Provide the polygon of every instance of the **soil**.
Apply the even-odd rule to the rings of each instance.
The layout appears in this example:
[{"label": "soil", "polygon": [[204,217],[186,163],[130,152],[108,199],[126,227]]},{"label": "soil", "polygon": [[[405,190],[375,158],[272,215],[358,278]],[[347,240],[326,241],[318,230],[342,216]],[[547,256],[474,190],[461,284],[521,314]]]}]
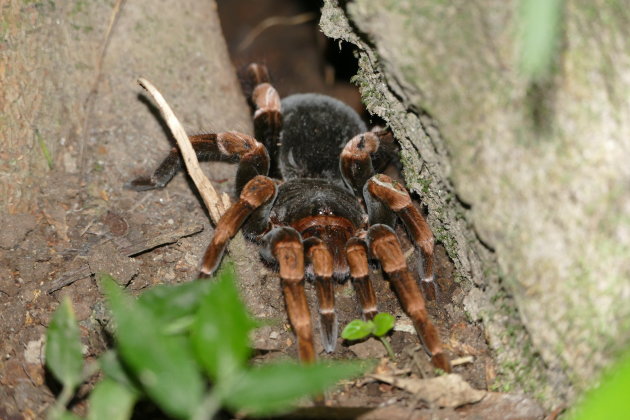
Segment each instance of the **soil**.
[{"label": "soil", "polygon": [[[191,282],[197,272],[199,260],[212,235],[207,214],[190,181],[180,174],[163,190],[138,193],[121,188],[132,177],[152,170],[162,152],[152,152],[142,160],[134,159],[125,148],[106,143],[92,144],[88,150],[94,157],[89,176],[98,181],[87,183],[74,171],[60,169],[51,173],[36,214],[4,215],[3,225],[13,227],[0,231],[0,356],[0,419],[42,419],[59,389],[42,365],[45,331],[58,302],[67,295],[73,303],[88,361],[96,359],[108,346],[99,322],[103,312],[102,294],[93,274],[109,271],[134,294],[161,283]],[[472,388],[488,391],[480,403],[443,408],[388,382],[368,377],[344,383],[327,395],[329,408],[302,408],[288,418],[439,418],[531,419],[544,417],[544,410],[528,396],[492,392],[497,366],[486,342],[482,325],[469,320],[462,306],[463,295],[452,265],[442,246],[438,243],[436,288],[425,287],[428,309],[452,358],[462,360],[454,369]],[[220,17],[230,52],[236,67],[254,60],[266,63],[282,96],[298,92],[316,91],[338,97],[364,114],[358,92],[348,80],[353,73],[353,54],[326,40],[317,27],[317,9],[295,0],[270,1],[223,0],[218,2]],[[254,317],[281,320],[279,324],[260,328],[253,338],[257,361],[296,356],[295,339],[287,322],[277,275],[258,261],[256,246],[237,238],[238,246],[245,247],[249,259],[236,259],[243,295]],[[381,310],[395,314],[398,323],[389,337],[397,359],[388,359],[380,342],[373,339],[355,344],[340,341],[334,354],[325,354],[320,344],[316,344],[321,359],[380,358],[378,370],[381,375],[408,379],[429,378],[436,376],[426,355],[387,282],[375,271],[372,275]],[[241,43],[259,22],[270,16],[294,16],[311,12],[313,18],[302,24],[272,26],[258,35],[245,49]],[[337,286],[337,308],[340,326],[358,317],[358,306],[351,287],[347,284]],[[220,191],[231,193],[234,168],[221,163],[205,166],[211,180]],[[85,414],[88,383],[73,402],[73,412]],[[409,241],[403,240],[412,267],[418,263]],[[144,113],[137,118],[153,119],[151,106],[143,102]],[[108,162],[116,162],[125,170],[107,171]],[[314,292],[308,286],[310,304],[313,309]]]}]

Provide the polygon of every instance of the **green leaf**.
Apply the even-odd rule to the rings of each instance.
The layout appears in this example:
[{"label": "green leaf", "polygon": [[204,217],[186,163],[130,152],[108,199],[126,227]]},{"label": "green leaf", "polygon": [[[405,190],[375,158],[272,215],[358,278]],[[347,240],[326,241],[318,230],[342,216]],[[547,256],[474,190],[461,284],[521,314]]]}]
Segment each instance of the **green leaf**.
[{"label": "green leaf", "polygon": [[520,38],[520,66],[523,73],[531,79],[540,79],[548,76],[552,67],[554,55],[561,40],[563,0],[520,0],[520,10],[519,17],[521,29]]},{"label": "green leaf", "polygon": [[606,372],[601,379],[600,385],[586,393],[581,402],[575,406],[567,417],[572,420],[586,420],[595,419],[620,420],[628,418],[628,407],[627,403],[628,391],[630,388],[630,351],[626,351],[625,355]]},{"label": "green leaf", "polygon": [[159,285],[143,293],[138,299],[138,303],[151,311],[154,316],[158,319],[164,330],[171,334],[183,331],[192,323],[195,314],[204,296],[206,296],[211,286],[211,282],[207,281],[194,281],[192,282],[176,285]]},{"label": "green leaf", "polygon": [[145,391],[162,410],[174,417],[187,419],[201,401],[204,390],[204,384],[188,343],[184,337],[168,335],[162,332],[159,319],[152,312],[123,293],[114,281],[110,278],[104,279],[103,284],[117,327],[118,350],[121,358],[142,385]]},{"label": "green leaf", "polygon": [[126,386],[109,379],[105,379],[96,385],[89,397],[90,407],[88,420],[127,420],[131,418],[132,410],[137,398],[137,394]]},{"label": "green leaf", "polygon": [[70,412],[67,411],[62,413],[57,418],[57,420],[81,420],[81,418],[77,416]]},{"label": "green leaf", "polygon": [[48,327],[46,342],[46,364],[48,368],[59,382],[67,389],[73,390],[82,382],[83,360],[79,329],[76,321],[70,300],[66,297],[56,310]]},{"label": "green leaf", "polygon": [[350,340],[359,340],[364,338],[368,336],[372,333],[374,328],[374,324],[370,321],[366,322],[361,320],[356,319],[347,324],[343,331],[341,335],[343,339]]},{"label": "green leaf", "polygon": [[246,372],[239,376],[226,397],[226,404],[232,409],[255,415],[261,415],[277,413],[289,409],[300,397],[319,394],[342,379],[359,376],[372,365],[371,364],[351,362],[339,362],[332,364],[323,364],[301,365],[291,362],[269,365],[264,365]]},{"label": "green leaf", "polygon": [[107,378],[111,379],[116,382],[127,387],[130,390],[139,393],[140,391],[136,384],[126,371],[119,358],[118,353],[114,350],[107,350],[99,359],[99,364],[101,369]]},{"label": "green leaf", "polygon": [[251,353],[249,342],[249,332],[257,325],[249,316],[244,305],[240,299],[239,293],[234,282],[235,273],[231,265],[221,271],[213,282],[212,287],[205,297],[199,308],[196,319],[191,330],[191,339],[197,358],[211,378],[220,382],[231,379],[238,371],[244,369]]},{"label": "green leaf", "polygon": [[40,133],[38,129],[35,129],[35,134],[41,150],[44,157],[48,165],[49,169],[53,169],[54,165],[54,160],[45,140],[41,134]]},{"label": "green leaf", "polygon": [[394,316],[388,313],[379,313],[373,318],[374,328],[373,335],[379,337],[383,336],[389,332],[394,326],[395,320]]}]

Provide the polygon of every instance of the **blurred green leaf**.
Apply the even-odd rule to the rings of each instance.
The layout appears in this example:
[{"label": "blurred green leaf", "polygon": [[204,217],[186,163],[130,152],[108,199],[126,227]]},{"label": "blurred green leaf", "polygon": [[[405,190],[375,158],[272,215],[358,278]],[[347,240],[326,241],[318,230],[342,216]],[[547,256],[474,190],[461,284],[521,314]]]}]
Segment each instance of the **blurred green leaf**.
[{"label": "blurred green leaf", "polygon": [[521,69],[525,76],[535,80],[543,78],[549,74],[551,70],[555,53],[559,42],[561,23],[563,0],[521,0],[520,11],[521,37],[520,41],[521,49]]},{"label": "blurred green leaf", "polygon": [[40,133],[38,129],[35,129],[35,135],[39,144],[40,148],[45,159],[48,165],[49,169],[53,169],[54,165],[54,161],[51,153],[48,147],[46,142],[43,137]]},{"label": "blurred green leaf", "polygon": [[137,386],[122,365],[117,352],[114,350],[109,350],[100,356],[99,363],[101,369],[107,378],[109,378],[120,384],[125,386],[136,393],[140,392]]},{"label": "blurred green leaf", "polygon": [[601,385],[587,393],[582,402],[574,409],[572,414],[567,417],[572,420],[589,420],[593,419],[622,420],[628,419],[628,390],[630,390],[630,352],[627,352],[621,360],[613,366],[609,372],[602,378]]},{"label": "blurred green leaf", "polygon": [[143,293],[138,299],[138,303],[151,311],[160,324],[162,329],[170,334],[181,332],[191,325],[194,320],[194,316],[204,296],[206,296],[211,286],[211,282],[205,281],[195,281],[176,285],[159,285]]},{"label": "blurred green leaf", "polygon": [[183,418],[190,417],[195,408],[201,401],[204,390],[204,384],[188,343],[184,337],[168,335],[163,333],[160,328],[160,319],[144,306],[139,304],[123,293],[112,278],[104,278],[103,284],[117,327],[117,338],[119,353],[122,359],[143,386],[147,394],[167,413],[174,417]]},{"label": "blurred green leaf", "polygon": [[56,310],[48,327],[46,342],[46,365],[55,377],[67,389],[73,390],[82,382],[83,360],[79,329],[77,325],[71,303],[67,296]]},{"label": "blurred green leaf", "polygon": [[244,305],[240,299],[239,293],[234,282],[235,275],[232,265],[227,265],[211,282],[213,283],[209,293],[207,293],[199,308],[196,319],[191,331],[191,340],[198,359],[207,371],[211,378],[220,382],[231,379],[238,371],[244,369],[251,353],[249,342],[249,332],[257,325],[249,316]]},{"label": "blurred green leaf", "polygon": [[373,332],[374,328],[374,324],[370,321],[365,322],[361,320],[356,319],[347,324],[343,331],[341,335],[343,339],[350,340],[357,340],[362,339],[368,336]]},{"label": "blurred green leaf", "polygon": [[77,416],[70,412],[66,412],[68,411],[62,413],[55,419],[60,420],[81,420],[81,418]]},{"label": "blurred green leaf", "polygon": [[127,420],[131,418],[132,410],[137,398],[137,394],[126,386],[110,379],[104,379],[96,385],[90,395],[89,401],[90,405],[88,420]]},{"label": "blurred green leaf", "polygon": [[374,326],[373,335],[379,337],[383,336],[389,332],[394,326],[395,322],[395,317],[388,313],[378,313],[373,320]]},{"label": "blurred green leaf", "polygon": [[249,414],[260,415],[276,413],[288,410],[299,397],[319,394],[342,379],[359,376],[372,365],[352,362],[339,362],[332,364],[325,364],[300,365],[290,362],[269,365],[265,365],[246,372],[239,376],[226,397],[226,404],[232,409],[238,411],[242,410]]}]

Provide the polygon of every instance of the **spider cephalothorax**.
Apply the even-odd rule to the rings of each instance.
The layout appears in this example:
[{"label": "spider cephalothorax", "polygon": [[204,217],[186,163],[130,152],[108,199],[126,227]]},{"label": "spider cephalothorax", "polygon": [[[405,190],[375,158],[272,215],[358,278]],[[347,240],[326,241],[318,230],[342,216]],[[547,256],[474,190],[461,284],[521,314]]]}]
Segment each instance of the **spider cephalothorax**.
[{"label": "spider cephalothorax", "polygon": [[[253,64],[248,67],[248,76],[253,86],[250,98],[254,111],[255,138],[237,132],[197,135],[189,137],[200,160],[239,162],[235,188],[239,198],[220,219],[202,261],[200,277],[208,277],[217,269],[229,239],[241,228],[248,239],[262,244],[262,258],[278,267],[289,318],[298,339],[298,353],[302,361],[309,362],[315,359],[311,321],[304,288],[305,276],[314,282],[318,300],[322,341],[326,351],[333,352],[337,339],[337,322],[334,303],[334,281],[351,280],[361,305],[364,318],[371,319],[377,312],[375,294],[369,279],[368,256],[378,261],[397,294],[403,308],[412,320],[436,367],[450,372],[450,365],[436,330],[428,317],[416,280],[408,268],[397,236],[392,228],[398,217],[402,220],[413,242],[422,252],[424,281],[433,280],[433,236],[424,218],[413,204],[405,188],[384,174],[375,174],[373,163],[383,134],[369,131],[355,111],[341,102],[328,96],[313,94],[291,95],[281,101],[263,66]],[[182,165],[178,150],[174,148],[152,176],[134,179],[128,186],[137,190],[159,188],[166,185]]]}]

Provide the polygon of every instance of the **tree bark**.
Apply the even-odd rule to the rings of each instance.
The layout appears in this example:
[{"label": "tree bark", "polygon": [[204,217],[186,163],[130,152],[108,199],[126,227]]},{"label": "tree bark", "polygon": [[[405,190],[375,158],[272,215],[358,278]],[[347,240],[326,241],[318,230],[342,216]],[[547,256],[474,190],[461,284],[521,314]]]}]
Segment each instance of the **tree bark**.
[{"label": "tree bark", "polygon": [[[356,0],[341,7],[336,0],[327,0],[321,24],[326,35],[356,44],[361,68],[356,78],[369,110],[385,119],[401,143],[407,183],[428,205],[430,223],[466,281],[470,315],[483,319],[499,360],[505,361],[502,374],[517,380],[525,389],[536,390],[553,399],[571,397],[573,390],[583,390],[630,340],[629,274],[630,233],[630,125],[629,121],[630,53],[627,25],[630,16],[620,2],[565,2],[562,48],[557,57],[555,76],[545,83],[532,84],[518,71],[518,2],[497,0],[442,2],[426,1]],[[515,313],[505,308],[505,289],[513,298],[534,349],[523,329],[510,330]]]},{"label": "tree bark", "polygon": [[153,138],[165,136],[156,118],[139,119],[138,115],[146,115],[147,103],[136,80],[140,75],[152,80],[167,97],[186,126],[193,130],[238,128],[246,132],[251,130],[247,109],[223,40],[214,2],[182,1],[175,8],[169,1],[151,2],[138,1],[68,2],[7,0],[3,2],[0,66],[0,109],[2,113],[0,179],[1,213],[16,213],[34,211],[47,179],[59,172],[78,174],[88,183],[96,160],[103,159],[103,146],[129,148],[130,132],[140,137],[145,153],[107,164],[109,169],[128,173],[148,162],[154,163],[169,147],[155,148]]}]

